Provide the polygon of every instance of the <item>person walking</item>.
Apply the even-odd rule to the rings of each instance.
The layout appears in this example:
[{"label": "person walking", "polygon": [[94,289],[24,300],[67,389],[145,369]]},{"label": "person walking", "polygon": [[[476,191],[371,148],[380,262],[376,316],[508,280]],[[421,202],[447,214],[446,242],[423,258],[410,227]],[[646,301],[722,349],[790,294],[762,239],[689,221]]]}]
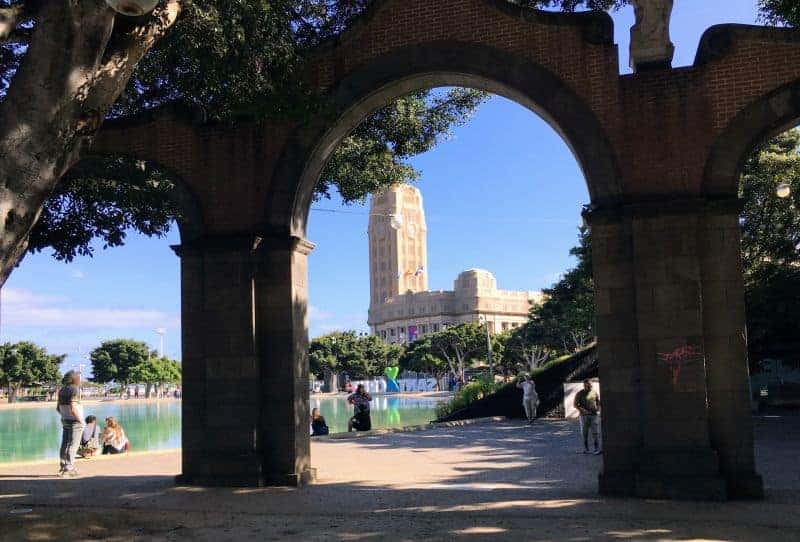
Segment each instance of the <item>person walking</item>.
[{"label": "person walking", "polygon": [[522,400],[525,414],[529,424],[533,424],[535,420],[539,401],[534,382],[529,374],[525,374],[524,378],[519,382],[518,382],[516,387],[523,390],[523,398]]},{"label": "person walking", "polygon": [[62,437],[60,449],[60,465],[59,476],[77,476],[78,472],[75,466],[76,453],[80,445],[83,428],[84,413],[80,401],[80,372],[70,370],[65,375],[62,381],[63,385],[58,393],[57,408],[61,418],[62,426]]},{"label": "person walking", "polygon": [[354,416],[349,420],[348,427],[348,432],[355,431],[369,431],[371,428],[370,405],[371,397],[366,391],[363,384],[358,384],[356,391],[348,397],[348,402],[354,406]]},{"label": "person walking", "polygon": [[583,453],[588,455],[589,451],[589,434],[592,434],[594,446],[594,454],[598,455],[601,453],[599,445],[597,419],[600,407],[600,399],[598,394],[593,388],[592,382],[587,378],[583,383],[583,389],[576,394],[573,405],[580,412],[580,425],[584,448]]}]

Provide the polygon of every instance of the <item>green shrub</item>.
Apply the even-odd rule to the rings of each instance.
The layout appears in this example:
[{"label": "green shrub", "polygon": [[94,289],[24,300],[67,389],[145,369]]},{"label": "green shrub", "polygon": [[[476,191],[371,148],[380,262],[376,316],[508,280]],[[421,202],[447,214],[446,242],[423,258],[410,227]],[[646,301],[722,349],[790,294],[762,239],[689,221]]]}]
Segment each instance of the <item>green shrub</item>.
[{"label": "green shrub", "polygon": [[470,382],[457,392],[449,402],[438,405],[436,409],[437,417],[440,419],[466,407],[475,401],[479,400],[496,391],[502,384],[495,383],[487,374],[474,381]]}]

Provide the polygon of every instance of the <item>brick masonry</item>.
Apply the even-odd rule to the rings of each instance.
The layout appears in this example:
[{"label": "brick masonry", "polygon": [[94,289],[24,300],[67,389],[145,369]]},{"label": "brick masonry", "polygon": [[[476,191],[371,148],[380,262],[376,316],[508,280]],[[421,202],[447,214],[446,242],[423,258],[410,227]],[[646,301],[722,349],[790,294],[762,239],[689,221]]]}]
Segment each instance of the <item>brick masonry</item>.
[{"label": "brick masonry", "polygon": [[182,181],[181,202],[188,208],[182,238],[183,355],[185,370],[184,477],[192,482],[252,485],[302,482],[311,478],[306,431],[307,315],[305,228],[314,185],[335,144],[373,109],[413,89],[448,85],[476,86],[508,97],[544,116],[570,144],[584,172],[592,201],[586,216],[594,234],[601,380],[603,385],[605,454],[599,489],[605,493],[665,497],[717,498],[761,496],[761,483],[753,465],[752,432],[748,414],[746,353],[736,198],[740,165],[758,141],[800,119],[800,32],[730,24],[710,28],[702,39],[694,65],[680,69],[660,68],[620,77],[611,19],[606,14],[560,14],[521,9],[502,0],[376,0],[372,9],[346,34],[320,47],[306,71],[311,82],[330,97],[333,114],[298,125],[274,125],[245,121],[227,125],[205,123],[197,113],[170,106],[135,119],[107,122],[92,151],[124,153],[158,163]]}]

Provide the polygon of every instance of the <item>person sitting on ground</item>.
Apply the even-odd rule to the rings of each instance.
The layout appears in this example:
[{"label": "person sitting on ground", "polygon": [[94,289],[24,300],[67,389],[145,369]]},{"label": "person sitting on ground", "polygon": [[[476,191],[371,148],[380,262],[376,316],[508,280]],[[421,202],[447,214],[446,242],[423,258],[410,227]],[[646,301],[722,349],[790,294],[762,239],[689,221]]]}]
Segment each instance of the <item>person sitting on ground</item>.
[{"label": "person sitting on ground", "polygon": [[348,432],[355,431],[369,431],[371,427],[370,406],[371,396],[367,393],[363,384],[357,386],[356,392],[348,397],[348,403],[354,405],[354,416],[349,420],[348,427]]},{"label": "person sitting on ground", "polygon": [[106,425],[102,434],[101,440],[102,444],[102,454],[117,454],[125,452],[129,450],[130,446],[129,442],[122,427],[118,423],[114,417],[109,417],[105,419]]},{"label": "person sitting on ground", "polygon": [[95,416],[90,415],[85,418],[85,424],[82,435],[80,446],[77,453],[82,457],[87,459],[96,454],[100,447],[99,440],[100,431]]},{"label": "person sitting on ground", "polygon": [[326,423],[325,419],[320,413],[319,408],[313,408],[312,411],[311,432],[311,436],[323,436],[329,434],[329,429]]},{"label": "person sitting on ground", "polygon": [[528,423],[532,425],[535,419],[538,406],[538,396],[534,382],[529,374],[525,374],[523,379],[517,383],[517,388],[522,389],[523,391],[523,397],[522,401]]}]

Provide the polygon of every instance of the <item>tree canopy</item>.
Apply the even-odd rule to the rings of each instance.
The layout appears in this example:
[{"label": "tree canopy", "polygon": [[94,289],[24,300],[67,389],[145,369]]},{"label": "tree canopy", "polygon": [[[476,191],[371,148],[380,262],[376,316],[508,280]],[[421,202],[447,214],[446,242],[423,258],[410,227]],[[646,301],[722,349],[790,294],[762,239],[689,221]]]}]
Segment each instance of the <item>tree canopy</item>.
[{"label": "tree canopy", "polygon": [[146,343],[129,339],[115,339],[102,342],[100,346],[94,349],[90,354],[94,382],[103,383],[114,382],[124,386],[135,381],[137,376],[141,376],[141,372],[137,375],[138,367],[146,363],[154,354]]},{"label": "tree canopy", "polygon": [[404,349],[400,345],[384,343],[379,337],[360,335],[353,331],[331,333],[318,337],[311,341],[309,352],[310,372],[321,378],[327,370],[334,373],[346,373],[355,378],[366,378],[383,374],[384,369],[389,366],[397,366]]},{"label": "tree canopy", "polygon": [[23,341],[15,343],[5,343],[0,346],[0,384],[8,389],[8,402],[14,402],[18,393],[21,388],[39,385],[52,385],[61,380],[60,365],[66,355],[52,355],[47,353],[46,349],[38,346],[31,342]]}]

